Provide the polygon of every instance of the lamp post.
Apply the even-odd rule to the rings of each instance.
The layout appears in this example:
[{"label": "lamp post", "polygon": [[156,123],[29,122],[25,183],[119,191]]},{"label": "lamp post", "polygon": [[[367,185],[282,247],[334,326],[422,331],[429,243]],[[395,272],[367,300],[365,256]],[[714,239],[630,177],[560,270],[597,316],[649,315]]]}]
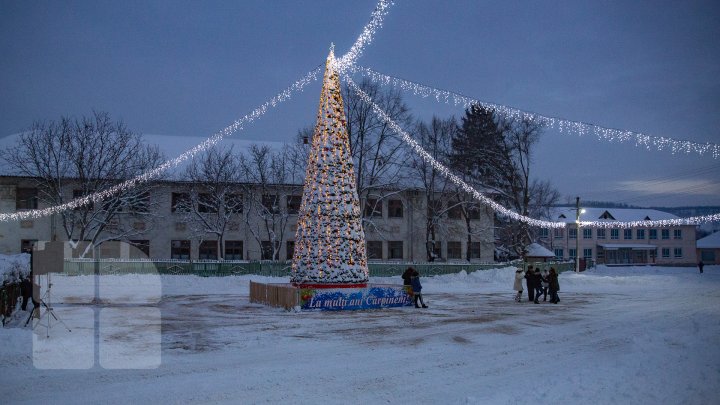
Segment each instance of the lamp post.
[{"label": "lamp post", "polygon": [[585,210],[580,208],[580,197],[576,197],[576,249],[575,268],[575,272],[580,272],[580,259],[579,254],[580,244],[579,239],[580,241],[580,214],[585,212]]}]

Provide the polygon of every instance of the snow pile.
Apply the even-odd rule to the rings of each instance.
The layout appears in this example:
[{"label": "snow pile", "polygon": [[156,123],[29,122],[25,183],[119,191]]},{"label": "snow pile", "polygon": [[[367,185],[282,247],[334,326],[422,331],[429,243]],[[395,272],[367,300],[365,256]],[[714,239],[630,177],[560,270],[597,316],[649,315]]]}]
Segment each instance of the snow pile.
[{"label": "snow pile", "polygon": [[0,254],[0,285],[8,283],[18,282],[21,278],[29,276],[30,270],[30,255],[26,253],[20,253],[22,254],[8,255],[4,255]]}]

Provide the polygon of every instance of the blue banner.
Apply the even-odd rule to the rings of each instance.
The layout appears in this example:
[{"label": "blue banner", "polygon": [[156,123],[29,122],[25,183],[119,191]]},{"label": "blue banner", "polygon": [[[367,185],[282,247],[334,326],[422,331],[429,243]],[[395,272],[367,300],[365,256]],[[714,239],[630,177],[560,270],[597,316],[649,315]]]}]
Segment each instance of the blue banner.
[{"label": "blue banner", "polygon": [[405,286],[395,285],[369,285],[364,288],[304,288],[300,290],[301,305],[301,309],[306,310],[349,310],[383,308],[407,306],[412,305],[412,293],[407,290]]}]

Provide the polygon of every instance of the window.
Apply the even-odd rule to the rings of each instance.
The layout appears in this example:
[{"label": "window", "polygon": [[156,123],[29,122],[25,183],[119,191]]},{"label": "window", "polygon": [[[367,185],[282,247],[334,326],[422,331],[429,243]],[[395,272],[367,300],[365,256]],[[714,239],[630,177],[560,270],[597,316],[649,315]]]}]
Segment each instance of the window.
[{"label": "window", "polygon": [[568,249],[569,255],[569,259],[575,260],[574,259],[576,258],[576,254],[577,250],[573,248],[569,248],[571,249]]},{"label": "window", "polygon": [[661,232],[661,237],[663,240],[667,240],[670,239],[669,234],[669,230],[667,229],[662,229]]},{"label": "window", "polygon": [[549,236],[549,229],[547,228],[540,228],[539,233],[539,237],[543,239],[547,239]]},{"label": "window", "polygon": [[432,201],[428,201],[427,212],[428,217],[431,218],[436,218],[440,216],[443,211],[442,202],[441,200],[430,200]]},{"label": "window", "polygon": [[286,260],[292,260],[293,258],[294,253],[295,243],[294,241],[287,241],[286,244]]},{"label": "window", "polygon": [[555,248],[554,251],[555,257],[558,259],[563,259],[564,257],[564,250],[561,248]]},{"label": "window", "polygon": [[34,209],[38,209],[38,190],[35,188],[17,188],[16,193],[16,210]]},{"label": "window", "polygon": [[623,231],[624,239],[627,240],[631,240],[632,238],[632,229],[624,229]]},{"label": "window", "polygon": [[389,259],[403,259],[403,241],[389,241],[388,243],[388,247]]},{"label": "window", "polygon": [[652,240],[656,240],[658,238],[657,235],[657,229],[650,229],[649,232],[649,239]]},{"label": "window", "polygon": [[683,256],[682,248],[674,248],[674,258],[682,258]]},{"label": "window", "polygon": [[586,228],[584,229],[583,230],[583,239],[592,239],[592,228]]},{"label": "window", "polygon": [[189,212],[191,208],[191,202],[189,193],[177,193],[173,192],[171,198],[171,212]]},{"label": "window", "polygon": [[470,242],[469,251],[470,249],[470,258],[473,259],[480,259],[481,257],[481,242]]},{"label": "window", "polygon": [[644,240],[645,238],[645,230],[643,229],[637,229],[636,236],[637,239],[640,240]]},{"label": "window", "polygon": [[569,239],[577,239],[577,228],[569,228],[568,231],[568,235]]},{"label": "window", "polygon": [[134,259],[144,259],[150,257],[150,240],[130,240],[129,258]]},{"label": "window", "polygon": [[287,210],[288,214],[295,215],[299,213],[299,211],[301,204],[302,196],[296,195],[291,195],[287,196]]},{"label": "window", "polygon": [[99,247],[99,253],[100,257],[105,259],[112,258],[116,259],[120,258],[120,242],[115,240],[107,240],[109,241],[102,242]]},{"label": "window", "polygon": [[583,250],[583,258],[586,260],[591,260],[592,258],[592,248],[586,248],[584,249]]},{"label": "window", "polygon": [[606,229],[604,228],[598,228],[597,231],[597,239],[605,239],[606,237]]},{"label": "window", "polygon": [[261,260],[274,260],[274,252],[273,245],[271,241],[262,241],[261,244]]},{"label": "window", "polygon": [[472,206],[467,210],[467,214],[471,220],[479,220],[480,218],[480,207],[474,206]]},{"label": "window", "polygon": [[441,241],[438,241],[434,242],[427,242],[428,246],[428,250],[432,253],[432,257],[433,259],[442,257],[442,243]]},{"label": "window", "polygon": [[130,212],[135,213],[147,213],[149,209],[150,197],[150,192],[146,191],[138,195],[132,197],[128,203],[127,207]]},{"label": "window", "polygon": [[225,242],[225,251],[224,260],[243,260],[243,241],[235,240],[229,240]]},{"label": "window", "polygon": [[670,256],[670,249],[668,248],[662,248],[661,253],[662,254],[662,258],[669,258]]},{"label": "window", "polygon": [[261,196],[261,203],[266,212],[272,214],[277,214],[280,212],[280,208],[278,198],[276,195],[266,194]]},{"label": "window", "polygon": [[207,193],[202,193],[198,195],[198,212],[205,213],[217,213],[217,205],[212,195]]},{"label": "window", "polygon": [[450,259],[461,259],[462,257],[462,243],[457,241],[448,241],[447,244],[447,258]]},{"label": "window", "polygon": [[207,241],[202,241],[199,246],[199,252],[198,256],[199,260],[218,260],[218,251],[217,246],[218,242],[215,240],[209,240]]},{"label": "window", "polygon": [[364,217],[382,217],[382,206],[380,202],[379,204],[377,199],[367,199],[365,204]]},{"label": "window", "polygon": [[554,236],[554,239],[563,239],[564,235],[563,228],[555,228],[553,232]]},{"label": "window", "polygon": [[382,241],[366,241],[367,257],[369,259],[373,259],[378,260],[382,259]]},{"label": "window", "polygon": [[190,240],[171,240],[171,258],[179,260],[190,260],[190,254],[191,244]]},{"label": "window", "polygon": [[403,204],[401,200],[389,200],[388,203],[388,217],[391,218],[402,218],[403,216]]},{"label": "window", "polygon": [[226,212],[235,213],[243,213],[243,198],[242,194],[228,194],[225,196],[224,207]]},{"label": "window", "polygon": [[450,202],[450,206],[447,213],[448,213],[448,218],[451,219],[462,219],[463,217],[462,211],[462,207],[460,203],[456,201],[452,201],[454,202]]},{"label": "window", "polygon": [[674,229],[673,232],[673,238],[676,239],[682,239],[682,230],[680,229]]},{"label": "window", "polygon": [[619,238],[619,229],[611,229],[610,234],[611,232],[611,239],[614,240],[618,240]]},{"label": "window", "polygon": [[37,239],[25,239],[21,240],[20,252],[25,253],[31,253],[34,245],[37,241]]}]

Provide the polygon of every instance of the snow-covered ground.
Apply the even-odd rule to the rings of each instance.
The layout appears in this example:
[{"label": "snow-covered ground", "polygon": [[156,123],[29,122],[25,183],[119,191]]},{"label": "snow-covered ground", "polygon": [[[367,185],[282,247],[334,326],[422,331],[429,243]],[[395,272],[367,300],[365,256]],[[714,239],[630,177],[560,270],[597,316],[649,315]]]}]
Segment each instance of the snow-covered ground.
[{"label": "snow-covered ground", "polygon": [[[422,279],[428,309],[402,308],[351,312],[292,312],[248,303],[248,281],[283,282],[288,280],[257,277],[206,278],[190,276],[108,276],[96,284],[92,276],[73,277],[53,276],[51,303],[63,324],[54,322],[48,331],[46,314],[35,327],[23,327],[28,313],[20,311],[0,333],[0,401],[7,403],[314,403],[511,404],[520,403],[597,404],[717,404],[720,389],[720,266],[706,266],[704,275],[693,268],[634,267],[593,269],[581,274],[562,273],[559,304],[513,301],[513,267]],[[398,278],[372,278],[375,283],[400,283]],[[96,293],[102,298],[100,304],[89,304]]]}]

